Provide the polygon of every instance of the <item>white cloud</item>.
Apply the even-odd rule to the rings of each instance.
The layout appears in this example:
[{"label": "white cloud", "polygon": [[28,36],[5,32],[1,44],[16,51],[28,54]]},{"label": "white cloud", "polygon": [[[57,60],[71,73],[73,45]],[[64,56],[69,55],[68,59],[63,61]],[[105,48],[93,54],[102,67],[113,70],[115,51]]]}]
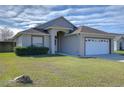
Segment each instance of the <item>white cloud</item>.
[{"label": "white cloud", "polygon": [[31,24],[27,26],[24,27],[27,28],[31,28],[37,26],[37,24]]},{"label": "white cloud", "polygon": [[65,7],[63,6],[0,6],[0,24],[6,24],[10,27],[15,28],[15,31],[16,32],[19,30],[16,30],[17,28],[21,29],[19,28],[25,29],[23,28],[28,28],[36,26],[38,24],[43,23],[57,17],[62,16],[63,16],[73,23],[78,26],[83,25],[95,26],[99,27],[100,25],[105,26],[114,26],[119,28],[120,25],[123,25],[124,21],[124,6],[98,6],[90,7],[92,6],[82,7],[67,7],[59,10],[58,8],[61,7]]},{"label": "white cloud", "polygon": [[[100,8],[96,7],[92,7],[94,8],[74,8],[76,9],[72,8],[69,8],[64,10],[56,11],[51,11],[47,16],[46,14],[45,18],[50,18],[48,17],[52,18],[51,17],[53,18],[61,16],[67,16],[71,14],[73,15],[74,14],[78,14],[78,13],[82,14],[83,17],[83,14],[87,13],[100,11],[104,9],[104,7],[98,7]],[[78,15],[78,17],[79,17],[79,16]]]},{"label": "white cloud", "polygon": [[105,8],[107,12],[109,9],[110,11],[114,11],[123,10],[124,8],[124,6],[122,5],[110,5],[112,6],[108,6]]}]

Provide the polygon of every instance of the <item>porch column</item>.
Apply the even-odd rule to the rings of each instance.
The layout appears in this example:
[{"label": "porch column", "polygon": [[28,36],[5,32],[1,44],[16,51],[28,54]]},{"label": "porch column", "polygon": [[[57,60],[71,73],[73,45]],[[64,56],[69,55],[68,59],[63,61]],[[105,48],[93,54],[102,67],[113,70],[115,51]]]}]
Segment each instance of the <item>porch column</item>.
[{"label": "porch column", "polygon": [[51,53],[54,54],[55,54],[55,35],[51,35]]},{"label": "porch column", "polygon": [[50,39],[51,43],[51,54],[55,54],[55,37],[57,33],[57,31],[55,30],[50,30],[49,33],[50,31],[51,41]]},{"label": "porch column", "polygon": [[81,57],[84,56],[84,38],[80,32],[79,37],[79,43],[80,41],[79,48],[79,53]]}]

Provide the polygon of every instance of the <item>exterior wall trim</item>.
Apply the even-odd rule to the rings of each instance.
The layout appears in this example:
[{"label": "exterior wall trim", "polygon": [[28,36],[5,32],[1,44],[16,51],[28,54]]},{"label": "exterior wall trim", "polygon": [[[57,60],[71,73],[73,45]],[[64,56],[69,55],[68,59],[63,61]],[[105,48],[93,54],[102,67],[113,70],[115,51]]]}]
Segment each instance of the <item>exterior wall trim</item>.
[{"label": "exterior wall trim", "polygon": [[71,33],[64,35],[67,36],[78,34],[81,34],[85,36],[85,35],[89,35],[100,36],[104,36],[114,38],[115,36],[111,34],[103,34],[93,33],[89,33],[80,32],[76,33]]}]

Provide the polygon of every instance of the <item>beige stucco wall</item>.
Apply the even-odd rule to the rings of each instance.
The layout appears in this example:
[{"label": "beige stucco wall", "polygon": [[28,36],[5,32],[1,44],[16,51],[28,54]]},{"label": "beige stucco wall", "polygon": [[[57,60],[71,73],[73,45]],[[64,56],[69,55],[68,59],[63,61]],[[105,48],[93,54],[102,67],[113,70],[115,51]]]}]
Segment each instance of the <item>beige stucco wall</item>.
[{"label": "beige stucco wall", "polygon": [[61,40],[61,52],[73,55],[80,55],[80,48],[79,44],[80,46],[79,39],[79,35],[72,35],[70,36],[64,36]]},{"label": "beige stucco wall", "polygon": [[17,38],[16,37],[15,43],[16,41],[16,46],[20,46],[21,48],[22,44],[22,38],[24,37],[20,36]]},{"label": "beige stucco wall", "polygon": [[22,43],[23,41],[22,45],[25,47],[31,46],[31,35],[23,35]]},{"label": "beige stucco wall", "polygon": [[31,35],[20,35],[20,36],[16,38],[16,46],[21,46],[19,47],[25,46],[23,47],[31,46]]},{"label": "beige stucco wall", "polygon": [[48,36],[44,36],[44,46],[50,48],[50,37]]},{"label": "beige stucco wall", "polygon": [[114,51],[114,39],[111,39],[111,53],[115,52]]}]

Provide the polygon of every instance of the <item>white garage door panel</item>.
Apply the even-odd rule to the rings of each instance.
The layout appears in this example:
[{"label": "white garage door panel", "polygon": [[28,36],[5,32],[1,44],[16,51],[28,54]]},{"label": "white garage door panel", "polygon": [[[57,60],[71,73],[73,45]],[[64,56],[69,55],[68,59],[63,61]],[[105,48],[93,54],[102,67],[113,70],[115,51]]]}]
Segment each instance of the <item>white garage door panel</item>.
[{"label": "white garage door panel", "polygon": [[86,46],[85,44],[86,48],[86,55],[92,55],[105,54],[109,54],[109,40],[107,39],[102,39],[90,38],[86,38],[85,42]]}]

